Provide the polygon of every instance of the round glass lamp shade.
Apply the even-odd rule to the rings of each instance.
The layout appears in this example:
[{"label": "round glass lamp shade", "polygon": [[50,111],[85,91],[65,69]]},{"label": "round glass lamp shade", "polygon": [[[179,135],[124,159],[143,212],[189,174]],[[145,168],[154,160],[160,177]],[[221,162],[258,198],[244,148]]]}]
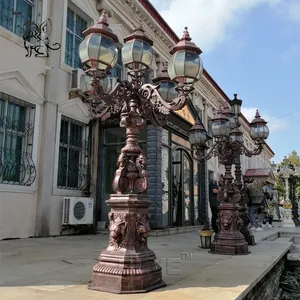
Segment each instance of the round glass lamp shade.
[{"label": "round glass lamp shade", "polygon": [[200,55],[202,51],[192,42],[189,34],[186,27],[180,41],[174,47],[170,52],[172,56],[168,64],[168,72],[170,79],[175,81],[181,84],[192,84],[200,79],[200,77],[203,71],[203,64]]},{"label": "round glass lamp shade", "polygon": [[226,108],[222,109],[222,114],[226,116],[228,118],[230,127],[232,129],[237,127],[235,116],[235,115],[231,109],[231,108],[224,107]]},{"label": "round glass lamp shade", "polygon": [[88,72],[106,72],[110,70],[116,64],[118,57],[118,51],[116,43],[118,42],[118,38],[112,31],[109,27],[107,20],[106,12],[103,11],[98,22],[93,26],[89,28],[83,32],[85,39],[81,43],[79,47],[79,56],[81,61],[84,65]]},{"label": "round glass lamp shade", "polygon": [[231,131],[229,119],[224,115],[220,112],[219,111],[214,119],[212,119],[212,132],[214,137],[216,138],[229,137]]},{"label": "round glass lamp shade", "polygon": [[128,69],[136,71],[142,71],[148,69],[152,63],[153,57],[153,51],[152,47],[153,43],[149,38],[145,36],[143,29],[139,28],[134,31],[134,33],[124,39],[124,44],[122,50],[122,59],[124,64]]},{"label": "round glass lamp shade", "polygon": [[267,122],[263,119],[261,117],[257,109],[256,113],[255,118],[250,124],[250,133],[251,137],[253,140],[262,139],[267,139],[269,135],[269,129],[267,125]]},{"label": "round glass lamp shade", "polygon": [[168,65],[168,72],[170,79],[175,81],[181,84],[192,84],[200,79],[203,69],[202,61],[200,57],[197,53],[182,50],[175,53],[171,58]]},{"label": "round glass lamp shade", "polygon": [[88,69],[99,70],[106,72],[113,68],[117,61],[118,57],[118,49],[115,42],[112,39],[102,35],[96,34],[91,34],[82,41],[79,47],[79,55],[82,62]]},{"label": "round glass lamp shade", "polygon": [[[80,79],[80,88],[81,92],[87,95],[91,92],[93,88],[92,85],[92,80],[91,76],[86,75],[82,75]],[[115,79],[112,77],[106,77],[99,79],[99,83],[103,90],[103,92],[107,94],[108,93],[112,90]]]},{"label": "round glass lamp shade", "polygon": [[176,84],[173,80],[172,82],[168,76],[166,66],[164,66],[159,77],[152,79],[154,85],[159,85],[159,93],[163,100],[170,103],[171,102],[178,96],[178,93],[176,89]]},{"label": "round glass lamp shade", "polygon": [[238,128],[236,128],[232,130],[230,135],[233,141],[239,142],[242,143],[243,141],[243,135],[242,131]]},{"label": "round glass lamp shade", "polygon": [[197,120],[195,124],[189,131],[189,141],[193,147],[195,145],[203,146],[205,145],[209,138],[205,129],[201,123]]},{"label": "round glass lamp shade", "polygon": [[170,103],[171,102],[178,96],[178,93],[176,89],[176,83],[172,81],[162,81],[161,83],[160,81],[159,93],[163,100]]}]

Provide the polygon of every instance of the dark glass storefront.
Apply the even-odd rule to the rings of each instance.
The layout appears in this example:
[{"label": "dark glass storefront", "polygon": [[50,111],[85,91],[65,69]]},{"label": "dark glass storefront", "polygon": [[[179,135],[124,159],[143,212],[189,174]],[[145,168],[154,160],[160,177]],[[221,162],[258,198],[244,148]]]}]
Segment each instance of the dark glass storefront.
[{"label": "dark glass storefront", "polygon": [[[113,127],[109,128],[103,128],[101,131],[101,135],[100,158],[102,162],[100,165],[98,176],[101,176],[100,186],[98,185],[101,191],[98,195],[97,204],[98,207],[97,212],[97,221],[108,221],[108,216],[109,208],[105,202],[113,192],[112,187],[112,183],[116,169],[118,157],[120,155],[121,149],[125,146],[126,138],[125,129],[118,127]],[[140,146],[146,154],[146,147],[147,139],[146,128],[140,133],[140,141],[139,139]]]},{"label": "dark glass storefront", "polygon": [[[155,199],[152,206],[155,206],[155,217],[152,221],[151,228],[162,228],[178,226],[186,226],[199,224],[198,218],[199,212],[200,191],[201,181],[205,179],[200,177],[199,166],[199,162],[194,156],[190,144],[188,140],[187,131],[191,125],[181,119],[187,130],[179,132],[169,126],[162,129],[154,129],[160,132],[155,141],[158,151],[161,151],[161,157],[155,166],[147,163],[147,174],[157,172],[158,175],[154,178],[149,175],[149,187],[148,194],[150,199]],[[100,131],[101,140],[99,150],[99,160],[102,160],[99,164],[98,181],[96,205],[97,208],[96,221],[108,221],[108,215],[109,209],[105,201],[109,199],[109,195],[113,193],[112,188],[112,182],[116,168],[118,157],[121,149],[125,144],[125,128],[113,127],[102,127]],[[145,127],[141,133],[139,142],[141,147],[147,156],[147,145],[154,142],[153,137],[150,130]],[[151,151],[148,156],[148,163],[151,156]],[[161,179],[161,186],[159,183]]]},{"label": "dark glass storefront", "polygon": [[162,177],[163,195],[162,199],[163,203],[162,207],[163,213],[163,223],[164,227],[177,226],[185,226],[197,224],[198,212],[199,189],[198,178],[198,161],[193,158],[193,152],[188,141],[173,132],[169,129],[162,129],[162,141],[163,145],[162,150]]}]

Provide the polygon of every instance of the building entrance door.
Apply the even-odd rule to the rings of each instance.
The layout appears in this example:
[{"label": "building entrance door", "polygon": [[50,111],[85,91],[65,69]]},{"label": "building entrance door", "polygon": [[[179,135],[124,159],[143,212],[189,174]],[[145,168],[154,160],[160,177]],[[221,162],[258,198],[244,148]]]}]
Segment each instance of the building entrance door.
[{"label": "building entrance door", "polygon": [[194,206],[193,183],[193,161],[190,155],[185,149],[181,148],[175,148],[172,152],[172,194],[171,198],[172,208],[171,217],[173,226],[177,226],[194,225]]}]

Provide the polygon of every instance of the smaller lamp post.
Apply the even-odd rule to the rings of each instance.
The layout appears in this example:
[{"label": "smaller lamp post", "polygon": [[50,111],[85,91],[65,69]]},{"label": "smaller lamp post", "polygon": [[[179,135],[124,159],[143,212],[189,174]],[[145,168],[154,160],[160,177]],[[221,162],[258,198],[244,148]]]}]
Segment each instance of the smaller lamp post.
[{"label": "smaller lamp post", "polygon": [[209,159],[213,156],[217,156],[220,164],[225,165],[225,175],[221,178],[219,183],[220,189],[218,196],[220,202],[218,223],[219,231],[215,236],[214,240],[211,244],[211,253],[232,255],[243,254],[248,254],[248,244],[240,230],[242,223],[239,213],[241,200],[241,179],[234,181],[232,175],[232,164],[236,163],[236,158],[243,154],[250,156],[260,154],[262,150],[269,133],[266,121],[262,119],[257,111],[254,119],[250,125],[250,133],[256,145],[256,149],[249,151],[244,144],[240,130],[238,121],[240,114],[242,101],[237,98],[237,93],[231,103],[232,111],[227,111],[223,109],[218,110],[212,121],[212,131],[215,142],[209,152],[206,144],[209,138],[203,126],[196,125],[191,128],[190,133],[190,141],[195,152],[199,159]]},{"label": "smaller lamp post", "polygon": [[[277,171],[280,177],[284,179],[285,183],[285,187],[286,193],[283,208],[284,206],[284,218],[282,222],[282,227],[293,227],[298,226],[300,225],[298,209],[298,205],[296,201],[295,196],[294,194],[290,195],[290,190],[294,191],[293,190],[293,184],[295,180],[296,176],[300,175],[300,171],[299,167],[295,167],[293,164],[289,163],[288,159],[285,156],[284,162],[282,167],[278,167]],[[291,200],[290,198],[291,195]]]}]

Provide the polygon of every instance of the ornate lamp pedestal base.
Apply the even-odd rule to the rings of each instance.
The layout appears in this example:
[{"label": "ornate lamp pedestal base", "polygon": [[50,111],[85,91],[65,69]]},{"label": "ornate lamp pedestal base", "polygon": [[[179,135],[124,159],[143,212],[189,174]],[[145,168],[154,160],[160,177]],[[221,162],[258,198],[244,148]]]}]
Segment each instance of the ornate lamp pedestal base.
[{"label": "ornate lamp pedestal base", "polygon": [[219,216],[218,223],[220,231],[215,236],[214,240],[211,245],[211,253],[215,254],[232,255],[245,255],[250,253],[248,249],[248,244],[245,240],[244,236],[238,229],[242,222],[239,217],[238,213],[240,206],[234,203],[226,203],[222,202],[219,207]]},{"label": "ornate lamp pedestal base", "polygon": [[134,194],[112,194],[107,203],[111,208],[111,212],[109,213],[110,225],[109,246],[99,255],[99,261],[93,268],[92,282],[89,286],[90,289],[114,293],[141,293],[150,291],[165,286],[165,284],[162,280],[162,269],[155,261],[156,257],[154,252],[148,248],[147,239],[150,229],[148,221],[148,208],[151,203],[146,195]]},{"label": "ornate lamp pedestal base", "polygon": [[249,245],[256,245],[254,236],[251,232],[248,227],[250,223],[249,216],[248,218],[247,210],[245,206],[241,206],[240,210],[239,211],[239,215],[241,219],[243,222],[241,226],[240,231],[244,236],[246,241],[248,244]]},{"label": "ornate lamp pedestal base", "polygon": [[292,210],[290,209],[284,209],[284,218],[282,222],[281,223],[281,227],[295,227],[295,224],[293,220],[292,219]]}]

